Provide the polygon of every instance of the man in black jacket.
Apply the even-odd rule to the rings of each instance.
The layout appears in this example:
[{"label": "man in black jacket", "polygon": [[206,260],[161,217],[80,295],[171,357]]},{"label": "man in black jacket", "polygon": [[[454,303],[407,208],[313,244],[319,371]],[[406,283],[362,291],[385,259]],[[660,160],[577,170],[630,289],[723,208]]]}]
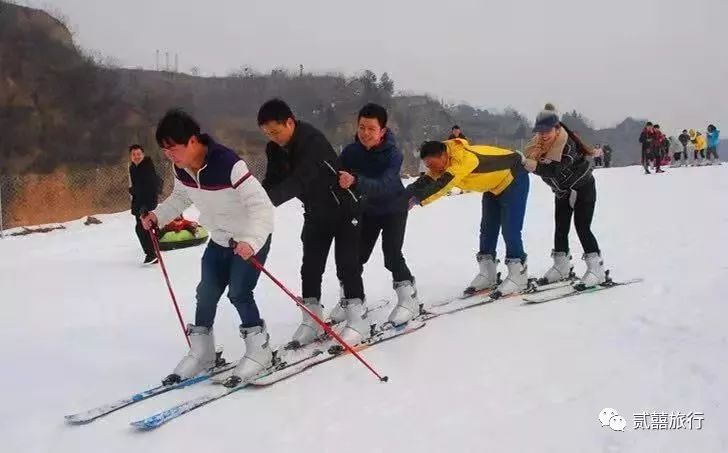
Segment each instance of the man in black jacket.
[{"label": "man in black jacket", "polygon": [[689,141],[690,143],[690,138],[687,130],[684,129],[678,138],[679,141],[682,146],[682,151],[683,163],[686,167],[688,163],[688,152],[687,148]]},{"label": "man in black jacket", "polygon": [[160,182],[153,162],[150,157],[145,156],[143,148],[139,144],[134,144],[129,147],[130,164],[129,169],[129,192],[131,196],[131,213],[136,217],[136,233],[145,255],[144,264],[151,264],[156,263],[157,259],[149,233],[143,227],[140,218],[142,214],[153,210],[157,207],[160,188]]},{"label": "man in black jacket", "polygon": [[[263,185],[274,205],[278,206],[293,198],[301,200],[305,208],[303,229],[301,235],[303,246],[303,260],[301,270],[303,299],[308,309],[321,318],[322,313],[321,296],[321,282],[331,244],[335,239],[335,260],[344,290],[344,297],[340,303],[346,314],[346,324],[341,336],[352,345],[358,343],[369,337],[369,324],[365,317],[366,311],[359,253],[360,227],[359,199],[352,191],[341,189],[338,184],[339,166],[337,156],[331,145],[322,133],[311,125],[296,119],[288,105],[280,99],[272,99],[262,105],[258,113],[258,124],[270,141],[266,146],[267,167]],[[317,339],[324,331],[303,311],[303,319],[292,340],[292,345],[305,345]]]}]

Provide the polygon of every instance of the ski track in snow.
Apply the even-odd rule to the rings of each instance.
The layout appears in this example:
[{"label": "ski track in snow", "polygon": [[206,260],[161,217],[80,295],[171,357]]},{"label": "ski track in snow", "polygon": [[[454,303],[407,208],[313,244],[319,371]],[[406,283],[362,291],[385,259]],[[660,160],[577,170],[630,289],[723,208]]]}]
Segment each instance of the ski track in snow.
[{"label": "ski track in snow", "polygon": [[[267,388],[244,390],[184,416],[152,433],[135,433],[128,423],[211,389],[205,384],[167,393],[83,426],[65,426],[63,415],[90,408],[155,384],[172,369],[186,348],[159,268],[143,268],[130,214],[100,215],[103,225],[87,227],[72,221],[67,230],[0,240],[0,293],[3,327],[0,331],[4,355],[0,436],[7,452],[171,452],[184,451],[335,452],[456,452],[515,451],[519,452],[728,451],[726,295],[727,266],[721,259],[728,249],[728,166],[674,169],[662,175],[643,175],[640,167],[597,170],[598,204],[593,227],[614,280],[643,277],[643,283],[541,305],[523,306],[518,299],[509,299],[430,321],[423,330],[362,352],[391,382],[379,383],[352,357],[340,358]],[[457,294],[475,274],[481,195],[465,193],[411,212],[404,252],[425,304]],[[524,233],[531,275],[538,275],[549,267],[553,230],[553,197],[544,183],[533,177]],[[294,291],[299,292],[301,206],[295,200],[278,209],[269,269]],[[293,302],[262,275],[256,296],[275,345],[287,341],[301,317]],[[163,254],[186,321],[192,321],[202,246]],[[704,412],[704,429],[689,431],[634,431],[633,414],[644,411]],[[216,343],[225,345],[225,357],[236,360],[242,350],[234,308],[223,298],[216,321]],[[395,297],[378,246],[364,274],[368,299]],[[628,422],[624,433],[600,425],[598,413],[605,407],[615,408]],[[339,296],[332,257],[324,279],[324,303],[329,310]],[[584,272],[580,245],[572,228],[571,246],[577,273]]]}]

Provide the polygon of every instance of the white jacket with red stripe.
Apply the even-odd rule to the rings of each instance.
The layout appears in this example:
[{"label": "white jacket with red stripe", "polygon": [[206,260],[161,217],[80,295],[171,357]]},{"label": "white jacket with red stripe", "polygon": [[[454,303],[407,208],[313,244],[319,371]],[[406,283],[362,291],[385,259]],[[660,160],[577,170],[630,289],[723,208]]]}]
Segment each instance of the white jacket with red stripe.
[{"label": "white jacket with red stripe", "polygon": [[196,174],[184,169],[174,167],[175,175],[174,189],[170,196],[160,204],[154,212],[160,226],[164,226],[178,216],[193,203],[200,212],[199,223],[208,229],[212,240],[218,244],[227,247],[231,238],[239,242],[247,242],[257,254],[273,231],[274,219],[274,207],[259,181],[251,174],[245,162],[230,149],[209,140],[205,164]]}]

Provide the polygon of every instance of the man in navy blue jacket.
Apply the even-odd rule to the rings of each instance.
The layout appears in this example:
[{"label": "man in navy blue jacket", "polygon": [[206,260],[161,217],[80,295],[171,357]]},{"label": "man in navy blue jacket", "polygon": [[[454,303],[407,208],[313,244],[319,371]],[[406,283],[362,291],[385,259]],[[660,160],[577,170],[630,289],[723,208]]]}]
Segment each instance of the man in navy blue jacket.
[{"label": "man in navy blue jacket", "polygon": [[[339,184],[344,189],[351,188],[360,195],[363,205],[361,228],[360,259],[362,264],[367,262],[381,232],[385,267],[393,274],[393,286],[398,296],[398,303],[390,315],[388,320],[397,325],[407,322],[419,313],[419,303],[413,277],[402,253],[408,213],[407,199],[400,175],[403,156],[396,144],[394,134],[386,128],[388,117],[385,107],[375,104],[366,104],[358,114],[358,129],[354,142],[345,147],[340,157],[342,171],[340,171]],[[337,318],[337,313],[332,313],[332,319]]]}]

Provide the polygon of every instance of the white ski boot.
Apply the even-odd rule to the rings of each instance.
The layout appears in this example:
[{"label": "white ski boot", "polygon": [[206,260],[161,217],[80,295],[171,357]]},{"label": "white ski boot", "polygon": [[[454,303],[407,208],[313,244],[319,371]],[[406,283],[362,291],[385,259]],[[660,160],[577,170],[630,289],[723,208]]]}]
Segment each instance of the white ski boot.
[{"label": "white ski boot", "polygon": [[536,282],[540,285],[544,285],[570,279],[573,275],[571,261],[572,256],[565,252],[560,252],[552,250],[551,256],[554,262],[552,267]]},{"label": "white ski boot", "polygon": [[269,335],[267,331],[265,323],[261,326],[249,327],[248,328],[240,327],[240,334],[244,341],[246,348],[245,354],[238,363],[232,374],[223,384],[228,387],[234,387],[246,380],[254,376],[272,365],[273,361],[273,352],[270,347],[269,342]]},{"label": "white ski boot", "polygon": [[[307,312],[302,309],[302,321],[286,348],[289,349],[296,349],[309,344],[322,337],[324,330]],[[323,314],[323,307],[315,297],[303,299],[305,307],[321,319]]]},{"label": "white ski boot", "polygon": [[366,316],[366,309],[363,301],[357,297],[352,299],[344,299],[341,303],[342,307],[346,314],[346,323],[340,335],[344,341],[351,345],[355,345],[360,343],[369,338],[370,334],[370,325]]},{"label": "white ski boot", "polygon": [[508,269],[508,277],[500,283],[495,291],[491,295],[491,297],[496,298],[522,291],[524,291],[528,286],[528,273],[527,266],[524,259],[516,258],[507,258],[505,262]]},{"label": "white ski boot", "polygon": [[163,380],[163,385],[170,385],[192,377],[214,366],[216,362],[216,354],[212,330],[205,327],[188,324],[187,329],[187,333],[190,343],[190,349],[186,356],[181,360],[172,373]]},{"label": "white ski boot", "polygon": [[586,272],[574,286],[576,288],[580,290],[593,287],[597,285],[605,283],[608,280],[600,253],[592,252],[593,253],[584,254],[583,258],[587,266]]},{"label": "white ski boot", "polygon": [[345,300],[345,294],[343,285],[340,281],[340,292],[339,303],[330,311],[329,315],[329,319],[333,325],[342,322],[346,320],[346,313],[342,307],[341,302]]},{"label": "white ski boot", "polygon": [[497,272],[497,265],[499,261],[494,259],[494,255],[478,253],[476,256],[480,271],[464,291],[465,296],[490,288],[495,288],[499,283],[499,275]]},{"label": "white ski boot", "polygon": [[396,306],[390,314],[387,320],[397,327],[409,321],[419,314],[420,310],[420,304],[417,291],[413,281],[404,281],[394,282],[393,287],[397,294],[398,302]]}]

